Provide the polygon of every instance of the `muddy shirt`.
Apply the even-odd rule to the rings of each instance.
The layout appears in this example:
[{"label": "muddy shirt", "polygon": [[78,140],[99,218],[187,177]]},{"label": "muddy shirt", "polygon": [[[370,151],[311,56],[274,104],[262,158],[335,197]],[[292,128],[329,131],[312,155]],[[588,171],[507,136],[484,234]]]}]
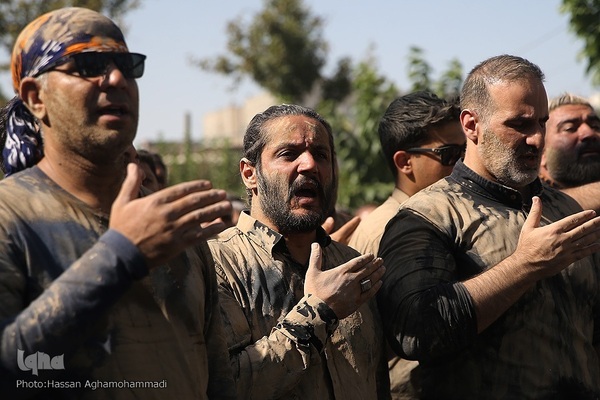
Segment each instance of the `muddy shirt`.
[{"label": "muddy shirt", "polygon": [[388,199],[365,217],[360,223],[352,234],[349,242],[349,246],[357,250],[363,254],[370,253],[377,255],[380,241],[386,225],[389,221],[397,212],[401,204],[410,197],[396,187]]},{"label": "muddy shirt", "polygon": [[[522,199],[519,193],[511,189],[483,179],[459,161],[451,175],[411,197],[388,225],[379,249],[387,269],[378,299],[386,331],[396,351],[420,362],[424,397],[435,399],[493,399],[596,398],[600,393],[600,372],[598,356],[593,346],[600,343],[599,282],[597,257],[588,257],[576,262],[557,275],[539,281],[485,331],[477,335],[475,310],[470,297],[461,282],[494,266],[514,252],[532,199]],[[531,192],[540,196],[543,208],[542,226],[579,211],[580,207],[573,199],[552,188],[544,187],[537,180],[530,185]]]},{"label": "muddy shirt", "polygon": [[[209,242],[217,267],[220,299],[228,345],[240,398],[267,399],[366,399],[389,398],[389,385],[383,347],[382,329],[374,301],[363,305],[354,313],[340,321],[326,304],[314,296],[304,296],[304,277],[307,267],[294,261],[288,251],[283,237],[243,212],[236,226],[221,233],[217,239]],[[355,250],[331,240],[319,229],[318,240],[323,250],[323,269],[334,268],[359,255]]]},{"label": "muddy shirt", "polygon": [[[200,399],[226,397],[233,394],[229,389],[233,382],[222,332],[214,266],[206,243],[178,257],[168,265],[153,269],[149,274],[142,255],[123,235],[108,229],[108,219],[54,184],[39,168],[34,167],[0,182],[0,301],[2,378],[4,389],[15,391],[15,398],[30,396],[42,398],[142,399]],[[21,368],[26,357],[43,358],[42,353],[63,363],[45,369]],[[24,391],[17,386],[16,380],[40,381],[43,386],[37,390]]]},{"label": "muddy shirt", "polygon": [[[399,189],[394,187],[393,192],[384,203],[379,206],[363,219],[353,233],[348,245],[363,254],[370,253],[377,255],[378,253],[380,241],[383,235],[386,225],[390,220],[398,212],[400,205],[410,197]],[[418,371],[413,370],[418,367],[418,362],[404,359],[395,355],[391,349],[388,351],[391,394],[392,399],[417,399],[420,385],[417,381]]]}]

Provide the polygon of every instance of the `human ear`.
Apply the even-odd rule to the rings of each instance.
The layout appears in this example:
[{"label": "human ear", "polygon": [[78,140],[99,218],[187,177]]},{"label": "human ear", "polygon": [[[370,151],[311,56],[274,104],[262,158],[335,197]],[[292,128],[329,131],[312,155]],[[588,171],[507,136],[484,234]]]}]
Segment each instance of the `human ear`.
[{"label": "human ear", "polygon": [[21,82],[19,90],[20,96],[23,102],[34,116],[41,121],[45,120],[47,113],[41,94],[42,88],[42,84],[38,79],[31,77],[26,77]]},{"label": "human ear", "polygon": [[252,165],[252,163],[246,158],[242,158],[239,165],[241,177],[247,189],[251,190],[254,192],[257,186],[256,167]]},{"label": "human ear", "polygon": [[400,150],[393,154],[393,160],[396,168],[398,172],[407,175],[411,175],[413,171],[412,170],[412,165],[411,158],[410,154],[403,150]]},{"label": "human ear", "polygon": [[460,117],[460,121],[464,132],[467,138],[477,144],[478,137],[477,126],[479,123],[478,119],[478,115],[473,111],[468,109],[465,109],[461,111]]}]

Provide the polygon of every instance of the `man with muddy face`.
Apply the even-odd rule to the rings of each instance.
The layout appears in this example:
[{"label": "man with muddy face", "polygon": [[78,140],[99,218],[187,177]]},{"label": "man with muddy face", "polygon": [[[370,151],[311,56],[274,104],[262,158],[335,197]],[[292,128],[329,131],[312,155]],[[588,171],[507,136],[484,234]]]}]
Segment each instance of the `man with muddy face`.
[{"label": "man with muddy face", "polygon": [[264,149],[256,171],[257,195],[262,211],[280,233],[307,232],[316,230],[333,209],[335,188],[337,184],[333,166],[334,158],[333,150],[329,144],[329,134],[323,125],[306,116],[292,116],[270,122],[270,141]]},{"label": "man with muddy face", "polygon": [[380,287],[384,268],[380,259],[371,254],[362,255],[347,246],[332,240],[320,226],[334,208],[337,180],[332,132],[328,123],[312,109],[294,105],[280,105],[271,107],[253,118],[248,127],[244,139],[244,156],[240,162],[240,173],[248,194],[250,206],[249,213],[243,211],[236,226],[221,233],[216,239],[209,242],[217,267],[219,298],[224,316],[228,342],[239,398],[293,398],[346,399],[389,398],[389,386],[381,324],[374,310],[374,295]]}]

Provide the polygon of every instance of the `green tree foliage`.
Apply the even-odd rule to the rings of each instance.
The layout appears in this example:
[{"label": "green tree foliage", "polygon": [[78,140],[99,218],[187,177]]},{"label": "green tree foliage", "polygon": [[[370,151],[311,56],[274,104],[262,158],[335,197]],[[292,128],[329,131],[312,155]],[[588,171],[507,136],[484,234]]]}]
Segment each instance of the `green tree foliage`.
[{"label": "green tree foliage", "polygon": [[169,184],[173,185],[181,182],[198,179],[205,179],[211,181],[214,188],[221,188],[225,190],[229,193],[238,197],[245,197],[245,192],[244,187],[241,181],[239,170],[239,161],[241,157],[241,149],[226,145],[228,143],[222,143],[223,147],[219,146],[209,148],[205,146],[193,146],[193,150],[187,150],[186,147],[177,151],[173,151],[173,149],[165,149],[162,154],[167,154],[163,158],[169,170]]},{"label": "green tree foliage", "polygon": [[437,94],[440,97],[448,99],[458,98],[459,96],[463,81],[463,67],[458,59],[452,59],[449,64],[448,68],[434,84],[433,92]]},{"label": "green tree foliage", "polygon": [[247,75],[261,86],[273,94],[287,101],[298,101],[311,91],[315,83],[321,79],[321,70],[325,62],[327,46],[322,37],[322,18],[312,16],[300,0],[266,0],[263,11],[254,16],[249,25],[245,24],[241,17],[228,23],[227,29],[228,41],[227,48],[230,54],[218,56],[214,59],[204,59],[195,62],[203,69],[231,76],[238,82]]},{"label": "green tree foliage", "polygon": [[424,53],[422,49],[413,45],[409,50],[408,61],[408,78],[412,84],[411,91],[431,90],[432,84],[430,77],[432,72],[432,67],[426,61],[424,58]]},{"label": "green tree foliage", "polygon": [[418,47],[414,46],[410,48],[408,59],[408,77],[411,84],[411,91],[429,90],[442,98],[451,99],[459,96],[463,80],[463,69],[462,65],[458,59],[452,59],[448,65],[448,69],[443,72],[437,81],[432,78],[433,69],[424,57],[424,50]]},{"label": "green tree foliage", "polygon": [[587,65],[586,70],[595,85],[600,85],[600,0],[564,0],[560,10],[562,12],[570,15],[570,27],[572,31],[584,41],[584,47],[582,50],[581,56],[587,60]]},{"label": "green tree foliage", "polygon": [[338,204],[349,209],[354,209],[367,202],[383,202],[389,194],[393,185],[393,177],[382,155],[378,132],[379,119],[389,104],[399,94],[395,85],[379,74],[372,58],[358,64],[353,72],[351,86],[352,94],[347,104],[336,107],[332,101],[326,101],[318,108],[330,121],[334,130],[338,160],[340,168],[339,179]]}]

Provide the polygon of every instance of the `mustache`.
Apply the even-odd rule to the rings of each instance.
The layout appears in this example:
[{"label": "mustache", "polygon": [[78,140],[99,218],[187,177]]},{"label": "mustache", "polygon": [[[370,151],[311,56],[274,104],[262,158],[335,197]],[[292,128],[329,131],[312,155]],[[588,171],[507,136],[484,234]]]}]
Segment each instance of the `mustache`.
[{"label": "mustache", "polygon": [[540,150],[536,147],[528,145],[524,145],[524,146],[519,147],[516,152],[517,154],[515,155],[520,156],[532,156],[537,157],[541,155],[541,154]]},{"label": "mustache", "polygon": [[288,191],[288,201],[292,199],[296,192],[302,189],[309,189],[315,191],[318,197],[325,198],[325,191],[323,186],[317,179],[300,175],[291,185]]},{"label": "mustache", "polygon": [[581,142],[580,144],[576,145],[576,149],[577,155],[580,155],[584,153],[600,153],[600,142],[593,141],[595,142]]}]

